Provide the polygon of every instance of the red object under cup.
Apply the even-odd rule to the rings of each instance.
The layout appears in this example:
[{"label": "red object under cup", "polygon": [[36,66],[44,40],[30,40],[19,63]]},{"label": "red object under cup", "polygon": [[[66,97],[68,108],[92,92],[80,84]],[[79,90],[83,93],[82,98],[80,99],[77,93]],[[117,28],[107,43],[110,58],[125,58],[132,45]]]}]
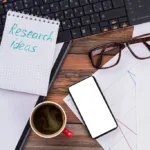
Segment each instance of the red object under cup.
[{"label": "red object under cup", "polygon": [[72,132],[65,128],[63,131],[63,132],[66,136],[71,137],[73,136]]}]

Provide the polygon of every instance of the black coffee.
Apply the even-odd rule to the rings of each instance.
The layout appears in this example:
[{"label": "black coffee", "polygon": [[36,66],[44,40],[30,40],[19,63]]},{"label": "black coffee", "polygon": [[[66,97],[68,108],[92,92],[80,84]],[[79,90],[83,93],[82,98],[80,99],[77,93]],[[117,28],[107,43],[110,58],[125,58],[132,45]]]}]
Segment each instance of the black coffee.
[{"label": "black coffee", "polygon": [[36,110],[33,116],[33,122],[35,127],[40,133],[48,135],[53,134],[60,130],[63,124],[63,115],[60,109],[56,106],[52,104],[47,104],[42,106]]}]

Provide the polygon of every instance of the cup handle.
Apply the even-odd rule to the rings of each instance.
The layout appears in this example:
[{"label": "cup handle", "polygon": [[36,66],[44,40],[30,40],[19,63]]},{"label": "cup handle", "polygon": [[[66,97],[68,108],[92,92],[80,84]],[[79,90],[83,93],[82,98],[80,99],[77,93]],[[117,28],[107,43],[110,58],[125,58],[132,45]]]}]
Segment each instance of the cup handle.
[{"label": "cup handle", "polygon": [[66,136],[71,137],[73,136],[72,132],[65,128],[63,131],[63,132]]}]

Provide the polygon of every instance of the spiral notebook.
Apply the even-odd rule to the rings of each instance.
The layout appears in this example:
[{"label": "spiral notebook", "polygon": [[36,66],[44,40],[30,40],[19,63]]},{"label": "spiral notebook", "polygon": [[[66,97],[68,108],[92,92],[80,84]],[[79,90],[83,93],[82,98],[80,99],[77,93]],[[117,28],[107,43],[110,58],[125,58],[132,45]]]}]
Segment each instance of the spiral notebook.
[{"label": "spiral notebook", "polygon": [[22,92],[39,95],[46,96],[47,94],[50,75],[52,68],[54,56],[57,37],[58,33],[59,25],[59,21],[50,20],[46,19],[19,13],[18,12],[8,11],[6,20],[5,27],[1,44],[0,53],[0,88],[10,90]]}]

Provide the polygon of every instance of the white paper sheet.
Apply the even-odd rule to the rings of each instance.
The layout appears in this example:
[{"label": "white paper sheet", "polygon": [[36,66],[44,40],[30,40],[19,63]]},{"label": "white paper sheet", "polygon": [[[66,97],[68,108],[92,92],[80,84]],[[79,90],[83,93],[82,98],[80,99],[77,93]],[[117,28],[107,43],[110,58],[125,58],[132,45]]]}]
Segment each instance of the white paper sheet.
[{"label": "white paper sheet", "polygon": [[[137,118],[138,136],[137,141],[138,143],[137,150],[148,150],[149,148],[149,144],[150,126],[150,59],[146,60],[145,60],[137,64],[139,65],[136,66],[137,78],[136,76],[137,80],[136,96],[137,106]],[[138,48],[141,48],[143,51],[145,47],[142,45]],[[150,42],[149,43],[150,45]],[[149,52],[148,53],[149,55]]]},{"label": "white paper sheet", "polygon": [[59,25],[59,21],[50,21],[50,20],[24,14],[18,13],[19,12],[8,11],[4,30],[1,44],[0,59],[0,88],[4,89],[9,90],[27,93],[40,95],[45,96],[47,95],[49,80],[51,72],[53,65],[53,58],[54,58],[56,42],[58,33]]},{"label": "white paper sheet", "polygon": [[137,25],[134,26],[133,34],[133,38],[134,37],[145,34],[150,33],[150,27],[149,29],[150,23],[150,22],[146,23],[145,23]]},{"label": "white paper sheet", "polygon": [[[94,75],[102,90],[111,109],[113,113],[117,120],[119,127],[118,129],[108,134],[97,139],[97,140],[102,146],[105,150],[132,150],[136,150],[136,134],[137,130],[136,125],[135,101],[135,72],[134,68],[135,62],[135,58],[129,53],[128,49],[124,49],[122,53],[122,56],[121,61],[118,66],[115,67],[111,69],[105,70],[101,70],[97,71]],[[68,105],[79,118],[79,115],[76,109],[76,108],[73,104],[71,99],[69,96],[65,98],[65,101]],[[110,61],[107,63],[113,63],[113,62],[116,58],[115,57]],[[128,64],[127,62],[126,64],[127,60],[128,58]]]},{"label": "white paper sheet", "polygon": [[[30,116],[31,112],[35,105],[39,97],[40,96],[16,92],[11,91],[3,90],[0,89],[0,117],[1,121],[0,126],[0,149],[3,150],[14,150],[20,138],[25,127]],[[55,61],[63,45],[63,43],[61,44],[57,44],[56,46],[56,50],[54,50],[58,53],[55,56]]]},{"label": "white paper sheet", "polygon": [[[149,116],[150,112],[149,106],[150,104],[149,98],[150,94],[149,90],[150,86],[149,82],[150,78],[150,70],[149,68],[150,64],[150,60],[145,60],[141,61],[138,61],[138,63],[136,66],[136,101],[137,119],[137,135],[138,133],[137,140],[137,150],[148,150],[149,148],[149,141],[150,129],[149,131],[150,123],[150,119],[149,121],[150,115]],[[134,26],[133,37],[135,37],[143,34],[150,33],[150,21],[149,23],[146,23],[139,25]],[[140,44],[137,48],[137,49],[141,49],[140,53],[141,55],[144,53],[148,56],[150,55],[149,53],[143,44]],[[150,45],[150,42],[148,42],[149,43]]]},{"label": "white paper sheet", "polygon": [[[136,125],[135,101],[135,68],[134,68],[136,60],[135,59],[130,53],[127,48],[123,50],[121,60],[119,64],[115,67],[109,70],[101,70],[97,71],[94,75],[96,78],[99,84],[113,113],[118,123],[119,127],[117,130],[102,137],[96,140],[102,145],[102,147],[106,150],[119,150],[124,148],[126,150],[136,150],[136,134],[137,130]],[[112,60],[108,63],[112,63],[113,61]],[[133,139],[132,141],[128,139]],[[128,63],[126,63],[127,61],[128,59]]]},{"label": "white paper sheet", "polygon": [[32,110],[34,107],[38,99],[38,97],[37,95],[33,95],[22,93],[4,90],[0,90],[0,100],[1,98],[0,107],[0,116],[1,120],[0,127],[0,149],[5,150],[14,150],[26,125]]}]

